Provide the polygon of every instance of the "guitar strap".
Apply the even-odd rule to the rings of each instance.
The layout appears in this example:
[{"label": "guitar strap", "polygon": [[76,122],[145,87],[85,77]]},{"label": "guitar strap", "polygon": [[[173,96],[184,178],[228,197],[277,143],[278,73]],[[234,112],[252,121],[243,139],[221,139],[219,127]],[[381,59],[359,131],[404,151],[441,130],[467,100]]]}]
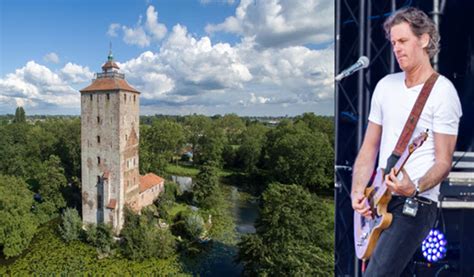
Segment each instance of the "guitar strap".
[{"label": "guitar strap", "polygon": [[423,86],[421,91],[417,98],[415,103],[407,120],[405,124],[401,135],[399,138],[395,148],[390,157],[388,158],[387,163],[384,174],[389,174],[391,169],[392,169],[405,150],[411,138],[416,126],[422,111],[424,107],[432,89],[439,76],[435,71],[428,79]]}]

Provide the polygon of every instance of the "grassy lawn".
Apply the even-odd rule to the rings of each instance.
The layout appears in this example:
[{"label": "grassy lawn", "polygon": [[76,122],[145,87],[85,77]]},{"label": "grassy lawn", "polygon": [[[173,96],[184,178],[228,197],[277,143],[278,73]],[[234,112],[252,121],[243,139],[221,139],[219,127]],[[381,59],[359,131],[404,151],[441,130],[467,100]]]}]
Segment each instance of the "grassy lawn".
[{"label": "grassy lawn", "polygon": [[[199,166],[195,166],[182,164],[175,165],[177,164],[169,164],[165,169],[166,173],[170,174],[171,175],[184,176],[195,177],[198,175],[199,171]],[[221,177],[225,177],[231,175],[236,172],[232,171],[234,170],[222,169],[218,169],[218,176]]]},{"label": "grassy lawn", "polygon": [[179,212],[188,210],[189,209],[188,205],[187,205],[183,203],[179,203],[175,202],[172,208],[168,210],[168,212],[170,216],[170,218],[174,218]]},{"label": "grassy lawn", "polygon": [[184,176],[194,177],[199,173],[199,169],[195,167],[191,166],[184,165],[180,165],[170,164],[165,169],[166,172],[171,175]]}]

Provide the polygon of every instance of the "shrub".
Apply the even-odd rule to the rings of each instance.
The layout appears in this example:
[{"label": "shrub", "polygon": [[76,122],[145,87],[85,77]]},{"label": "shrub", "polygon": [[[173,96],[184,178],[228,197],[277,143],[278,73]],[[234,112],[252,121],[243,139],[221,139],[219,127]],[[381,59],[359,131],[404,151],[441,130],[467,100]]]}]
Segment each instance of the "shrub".
[{"label": "shrub", "polygon": [[68,208],[63,212],[62,217],[62,221],[59,227],[59,231],[61,236],[66,242],[70,242],[79,239],[81,232],[82,225],[82,221],[77,210],[73,208]]}]

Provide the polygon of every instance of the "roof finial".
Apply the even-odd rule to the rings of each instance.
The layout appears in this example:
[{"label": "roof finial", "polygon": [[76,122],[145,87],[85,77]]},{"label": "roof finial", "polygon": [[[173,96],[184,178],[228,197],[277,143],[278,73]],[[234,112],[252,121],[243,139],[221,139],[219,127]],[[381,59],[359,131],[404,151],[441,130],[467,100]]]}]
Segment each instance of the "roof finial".
[{"label": "roof finial", "polygon": [[108,61],[113,61],[112,48],[112,43],[113,42],[109,41],[109,50]]}]

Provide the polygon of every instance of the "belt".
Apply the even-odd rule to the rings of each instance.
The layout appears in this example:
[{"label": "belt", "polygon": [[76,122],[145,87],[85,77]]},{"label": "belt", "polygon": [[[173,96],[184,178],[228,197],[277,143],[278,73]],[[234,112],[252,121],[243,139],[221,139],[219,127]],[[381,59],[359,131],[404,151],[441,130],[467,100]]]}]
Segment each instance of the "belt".
[{"label": "belt", "polygon": [[[418,196],[413,198],[414,199],[419,202],[423,204],[429,205],[436,204],[436,202],[432,200],[422,196]],[[405,201],[407,197],[406,196],[392,195],[392,199],[395,200]]]}]

